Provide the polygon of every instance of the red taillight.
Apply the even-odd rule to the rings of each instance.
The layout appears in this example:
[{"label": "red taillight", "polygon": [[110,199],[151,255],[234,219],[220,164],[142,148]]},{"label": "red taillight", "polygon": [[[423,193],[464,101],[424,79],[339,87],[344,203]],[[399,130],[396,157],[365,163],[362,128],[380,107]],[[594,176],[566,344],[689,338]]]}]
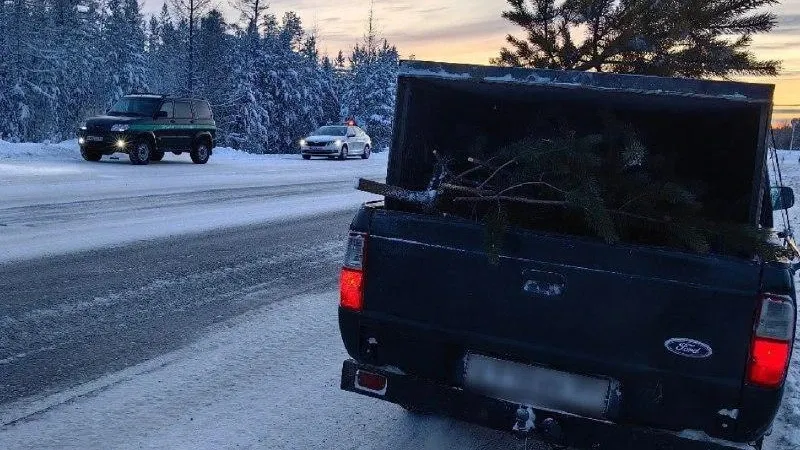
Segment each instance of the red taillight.
[{"label": "red taillight", "polygon": [[361,311],[363,306],[363,272],[358,270],[343,268],[341,272],[340,283],[340,306],[344,308],[356,311]]},{"label": "red taillight", "polygon": [[751,353],[751,361],[748,373],[748,378],[751,384],[771,388],[780,386],[783,382],[786,375],[787,365],[790,355],[791,345],[789,342],[779,341],[756,337],[753,343]]},{"label": "red taillight", "polygon": [[784,382],[787,372],[792,346],[792,340],[794,335],[795,313],[793,304],[790,297],[765,294],[762,299],[762,303],[751,347],[747,376],[749,383],[766,388],[777,388]]},{"label": "red taillight", "polygon": [[357,388],[375,393],[384,394],[387,387],[387,380],[384,376],[361,370],[358,370],[356,374],[355,385]]},{"label": "red taillight", "polygon": [[366,235],[359,233],[351,233],[348,240],[345,258],[345,262],[340,275],[340,306],[355,311],[361,311],[363,307],[364,264]]}]

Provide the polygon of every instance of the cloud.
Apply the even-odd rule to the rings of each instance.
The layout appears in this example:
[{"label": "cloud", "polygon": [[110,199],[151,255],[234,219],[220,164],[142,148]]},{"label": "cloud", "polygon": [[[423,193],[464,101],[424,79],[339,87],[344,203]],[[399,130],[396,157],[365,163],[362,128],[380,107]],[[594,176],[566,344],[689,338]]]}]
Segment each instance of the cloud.
[{"label": "cloud", "polygon": [[778,24],[776,28],[769,33],[775,35],[796,35],[800,34],[800,14],[784,14],[778,16]]},{"label": "cloud", "polygon": [[773,114],[788,115],[793,114],[800,115],[800,107],[794,108],[775,107],[777,108],[773,108]]},{"label": "cloud", "polygon": [[498,17],[489,19],[462,23],[458,23],[454,25],[438,25],[428,29],[418,29],[411,31],[406,30],[391,32],[387,32],[390,38],[402,42],[410,43],[433,42],[445,43],[447,41],[458,41],[469,40],[477,38],[484,38],[499,35],[503,35],[513,30],[513,26],[508,23],[505,19]]}]

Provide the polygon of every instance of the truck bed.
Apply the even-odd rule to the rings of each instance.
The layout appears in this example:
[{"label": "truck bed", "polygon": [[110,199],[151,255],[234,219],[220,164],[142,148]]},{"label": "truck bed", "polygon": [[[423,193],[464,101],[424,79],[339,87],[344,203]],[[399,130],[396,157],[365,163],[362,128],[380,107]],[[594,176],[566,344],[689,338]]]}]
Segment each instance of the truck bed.
[{"label": "truck bed", "polygon": [[[363,312],[356,315],[341,310],[342,337],[352,358],[382,367],[391,367],[447,386],[463,387],[466,356],[474,354],[608,380],[617,385],[617,403],[601,420],[679,431],[696,428],[712,436],[742,442],[760,434],[771,421],[776,408],[747,408],[754,401],[778,404],[780,393],[761,392],[758,398],[744,382],[752,331],[758,310],[763,266],[757,262],[727,257],[703,256],[656,248],[606,244],[600,241],[517,230],[509,232],[504,252],[495,265],[485,252],[485,227],[465,220],[390,210],[372,206],[363,208],[353,223],[352,231],[367,233]],[[691,358],[668,350],[670,341],[688,339],[707,344],[710,354]],[[364,340],[371,338],[380,343],[378,350],[365,353]]]}]

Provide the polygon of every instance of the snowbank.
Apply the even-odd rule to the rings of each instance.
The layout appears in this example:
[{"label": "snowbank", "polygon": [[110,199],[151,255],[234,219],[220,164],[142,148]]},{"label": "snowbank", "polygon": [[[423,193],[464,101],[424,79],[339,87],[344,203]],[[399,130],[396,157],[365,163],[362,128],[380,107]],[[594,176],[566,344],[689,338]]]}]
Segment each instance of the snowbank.
[{"label": "snowbank", "polygon": [[13,143],[0,140],[0,159],[27,160],[52,159],[62,159],[72,160],[81,158],[78,148],[77,140],[74,139],[58,143]]},{"label": "snowbank", "polygon": [[[76,139],[55,143],[14,143],[0,140],[0,159],[17,160],[23,161],[28,160],[81,160],[78,143]],[[299,153],[279,154],[254,154],[228,147],[214,147],[213,152],[213,159],[236,161],[247,160],[299,160]],[[372,157],[386,157],[385,152],[373,153]],[[121,158],[128,158],[122,154],[117,154]]]}]

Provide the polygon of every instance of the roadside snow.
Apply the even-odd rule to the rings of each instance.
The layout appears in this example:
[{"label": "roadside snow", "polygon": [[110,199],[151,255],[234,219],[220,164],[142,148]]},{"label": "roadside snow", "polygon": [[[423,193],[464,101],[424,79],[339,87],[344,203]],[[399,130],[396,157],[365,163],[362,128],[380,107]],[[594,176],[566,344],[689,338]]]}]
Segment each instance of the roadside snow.
[{"label": "roadside snow", "polygon": [[71,140],[55,144],[47,143],[11,143],[6,141],[0,140],[0,161],[8,159],[19,160],[65,159],[80,159],[81,157],[77,150],[77,140]]},{"label": "roadside snow", "polygon": [[[286,299],[218,326],[202,340],[186,348],[52,396],[25,400],[0,408],[0,448],[19,449],[214,449],[237,448],[302,449],[407,449],[518,448],[519,444],[509,435],[441,418],[415,417],[394,405],[339,390],[341,362],[347,357],[338,336],[336,305],[337,292],[331,291]],[[533,450],[547,448],[530,443],[527,448]]]},{"label": "roadside snow", "polygon": [[[800,339],[795,339],[792,361],[791,360],[782,407],[776,419],[772,435],[767,437],[765,441],[764,450],[795,450],[800,449]],[[778,151],[778,157],[783,177],[784,185],[792,187],[800,201],[800,152],[792,151]],[[796,238],[800,238],[800,203],[789,210],[789,216]],[[775,215],[776,224],[782,223],[779,213]],[[800,277],[796,274],[795,279],[796,286],[800,286]],[[800,330],[800,321],[798,319],[798,330]],[[800,319],[800,311],[796,315]],[[777,185],[776,180],[772,183]]]},{"label": "roadside snow", "polygon": [[298,155],[254,155],[227,148],[217,148],[207,165],[193,165],[188,156],[167,154],[163,161],[145,166],[132,166],[124,154],[113,160],[106,156],[99,164],[82,161],[75,140],[58,144],[14,144],[0,141],[0,262],[45,256],[122,244],[148,239],[350,209],[355,210],[360,203],[377,198],[351,188],[358,176],[381,180],[386,175],[387,153],[374,154],[369,160],[353,159],[346,161],[315,160],[305,161]]}]

